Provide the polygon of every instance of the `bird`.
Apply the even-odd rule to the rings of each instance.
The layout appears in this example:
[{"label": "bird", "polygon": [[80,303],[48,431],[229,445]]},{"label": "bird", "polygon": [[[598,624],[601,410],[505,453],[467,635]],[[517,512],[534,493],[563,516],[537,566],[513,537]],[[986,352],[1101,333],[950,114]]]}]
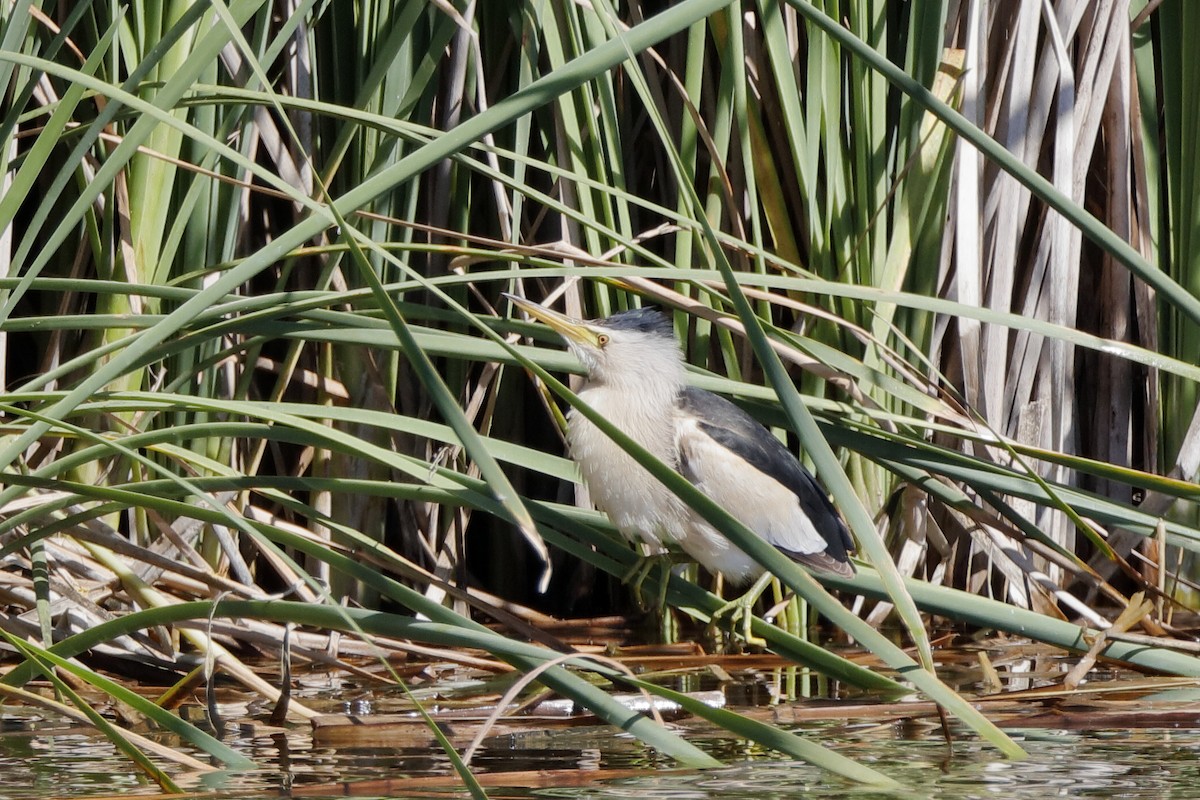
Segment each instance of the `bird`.
[{"label": "bird", "polygon": [[[688,384],[684,355],[669,317],[652,307],[635,308],[598,320],[578,320],[516,295],[506,295],[513,304],[560,335],[585,369],[586,378],[577,396],[782,553],[813,571],[848,577],[854,573],[848,554],[855,548],[848,530],[820,484],[783,443],[739,406],[716,394]],[[624,537],[656,553],[674,544],[711,573],[721,573],[729,583],[740,586],[758,578],[753,590],[721,610],[740,610],[749,641],[750,608],[771,577],[759,564],[654,477],[574,407],[567,414],[567,445],[595,506],[606,515]]]}]

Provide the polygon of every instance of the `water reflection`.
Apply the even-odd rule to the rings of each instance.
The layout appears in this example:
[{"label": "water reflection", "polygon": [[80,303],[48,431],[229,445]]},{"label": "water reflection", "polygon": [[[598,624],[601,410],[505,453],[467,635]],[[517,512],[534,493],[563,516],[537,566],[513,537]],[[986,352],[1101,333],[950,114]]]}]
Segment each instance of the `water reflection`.
[{"label": "water reflection", "polygon": [[[766,706],[780,697],[778,672],[763,671],[733,676],[694,675],[680,687],[697,693],[720,689],[727,705],[757,707],[760,719],[789,720],[792,730],[896,779],[917,798],[1168,798],[1200,797],[1200,730],[1138,729],[1156,710],[1196,708],[1172,682],[1113,681],[1089,696],[1049,697],[1037,693],[991,708],[1031,755],[1026,762],[1003,761],[956,723],[953,752],[946,747],[935,714],[900,703],[888,714],[864,705],[857,716],[846,709],[872,699],[852,697],[827,684],[821,693],[840,700],[830,708],[819,702]],[[475,773],[498,779],[488,793],[502,798],[748,798],[896,797],[862,790],[805,763],[781,762],[777,753],[685,718],[677,722],[687,739],[730,766],[704,772],[676,770],[672,761],[636,740],[609,727],[549,717],[513,720],[488,735],[472,761]],[[171,774],[191,791],[215,790],[223,798],[265,798],[288,794],[307,797],[463,795],[448,759],[421,721],[315,735],[309,727],[280,728],[245,716],[245,706],[229,726],[226,742],[255,761],[258,770],[198,776]],[[98,735],[28,716],[0,717],[0,800],[154,795],[159,791]],[[471,740],[495,695],[494,688],[463,681],[460,696],[441,683],[424,688],[429,709],[440,711],[444,730],[461,749]],[[308,686],[310,707],[367,719],[408,714],[412,707],[401,691],[346,683],[335,688]],[[1008,698],[1015,684],[1058,685],[1062,665],[1023,651],[992,659],[1005,679]],[[977,688],[978,662],[968,655],[952,662],[944,652],[943,672],[961,686]],[[1036,728],[1038,716],[1051,718],[1048,724],[1065,727],[1067,718],[1091,727],[1101,718],[1111,729],[1094,733]],[[1134,712],[1125,724],[1103,716],[1103,710]],[[189,752],[178,740],[162,735],[162,743]],[[187,717],[203,720],[203,709],[182,709]]]},{"label": "water reflection", "polygon": [[[926,798],[1149,798],[1194,797],[1200,781],[1200,732],[1126,731],[1089,735],[1040,730],[1026,732],[1019,738],[1031,757],[1023,763],[997,760],[993,751],[974,742],[956,743],[952,758],[936,733],[899,740],[881,727],[854,730],[825,726],[807,733],[851,757],[900,780],[915,796]],[[640,743],[595,727],[491,738],[475,759],[476,772],[573,770],[578,771],[645,770],[644,776],[581,786],[533,786],[524,778],[502,789],[488,789],[494,797],[638,798],[642,800],[812,798],[895,796],[858,790],[803,763],[782,762],[758,747],[730,737],[689,738],[732,765],[704,772],[672,770],[671,764]],[[294,791],[309,797],[342,797],[348,782],[451,774],[448,759],[434,747],[327,747],[314,745],[311,736],[293,731],[269,736],[250,736],[230,742],[260,763],[258,771],[193,779],[192,788],[216,789],[226,797],[266,797]],[[91,735],[55,730],[0,731],[0,795],[11,799],[152,794],[156,792],[105,742]]]}]

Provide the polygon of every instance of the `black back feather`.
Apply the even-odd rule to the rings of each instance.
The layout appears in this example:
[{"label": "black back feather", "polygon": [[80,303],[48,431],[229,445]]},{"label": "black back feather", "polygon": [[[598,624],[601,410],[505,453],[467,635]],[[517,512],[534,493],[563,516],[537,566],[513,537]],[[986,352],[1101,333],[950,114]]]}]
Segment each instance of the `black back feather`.
[{"label": "black back feather", "polygon": [[798,498],[803,510],[828,545],[824,552],[835,564],[847,562],[847,552],[854,549],[853,541],[844,523],[815,477],[804,468],[790,451],[764,427],[742,409],[724,398],[702,389],[688,387],[681,394],[679,402],[682,409],[699,417],[704,432],[764,473],[771,476],[790,489]]}]

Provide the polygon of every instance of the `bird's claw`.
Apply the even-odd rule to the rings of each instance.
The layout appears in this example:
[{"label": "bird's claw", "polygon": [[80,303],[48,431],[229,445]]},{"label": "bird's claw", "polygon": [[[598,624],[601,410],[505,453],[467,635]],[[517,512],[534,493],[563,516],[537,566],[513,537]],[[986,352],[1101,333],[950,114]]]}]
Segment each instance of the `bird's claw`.
[{"label": "bird's claw", "polygon": [[707,630],[710,638],[716,638],[719,620],[727,619],[730,631],[737,631],[746,645],[757,647],[764,647],[768,644],[766,640],[753,634],[752,628],[754,619],[753,606],[775,577],[769,573],[765,573],[748,590],[740,596],[726,603],[711,614]]},{"label": "bird's claw", "polygon": [[669,577],[673,562],[670,553],[665,550],[654,553],[642,552],[635,563],[621,578],[622,583],[630,587],[640,606],[647,594],[643,591],[643,585],[652,572],[657,568],[662,569],[657,594],[652,598],[646,598],[651,602],[648,607],[643,605],[642,609],[666,609],[666,596]]},{"label": "bird's claw", "polygon": [[737,630],[741,640],[745,645],[756,647],[764,647],[767,643],[765,639],[755,636],[752,632],[754,617],[752,609],[753,601],[747,604],[742,602],[742,597],[727,603],[718,609],[711,615],[707,630],[709,637],[715,640],[720,632],[718,622],[723,619],[728,621],[728,626],[731,632]]}]

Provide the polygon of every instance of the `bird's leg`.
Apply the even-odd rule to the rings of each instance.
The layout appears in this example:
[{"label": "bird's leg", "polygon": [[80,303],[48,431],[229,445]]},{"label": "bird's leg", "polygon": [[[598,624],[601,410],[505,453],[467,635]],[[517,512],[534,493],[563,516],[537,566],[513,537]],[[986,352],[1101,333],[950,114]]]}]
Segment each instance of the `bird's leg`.
[{"label": "bird's leg", "polygon": [[766,640],[756,637],[752,634],[753,608],[758,599],[775,578],[771,572],[764,572],[745,593],[723,605],[710,615],[709,632],[714,634],[719,618],[728,617],[731,629],[740,622],[742,639],[746,644],[756,646],[766,646]]},{"label": "bird's leg", "polygon": [[670,552],[660,547],[656,551],[651,544],[643,542],[637,545],[639,554],[636,563],[621,577],[622,583],[630,586],[640,605],[644,596],[643,585],[652,572],[657,568],[661,569],[661,576],[657,593],[650,608],[665,609],[668,582],[673,562]]},{"label": "bird's leg", "polygon": [[[640,610],[653,612],[658,626],[657,634],[661,642],[669,644],[678,641],[679,633],[677,619],[668,606],[666,598],[669,580],[675,563],[673,555],[669,550],[646,543],[637,544],[639,555],[634,564],[622,577],[622,582],[630,586]],[[643,588],[644,583],[656,569],[660,569],[657,590],[653,597],[649,597]]]}]

